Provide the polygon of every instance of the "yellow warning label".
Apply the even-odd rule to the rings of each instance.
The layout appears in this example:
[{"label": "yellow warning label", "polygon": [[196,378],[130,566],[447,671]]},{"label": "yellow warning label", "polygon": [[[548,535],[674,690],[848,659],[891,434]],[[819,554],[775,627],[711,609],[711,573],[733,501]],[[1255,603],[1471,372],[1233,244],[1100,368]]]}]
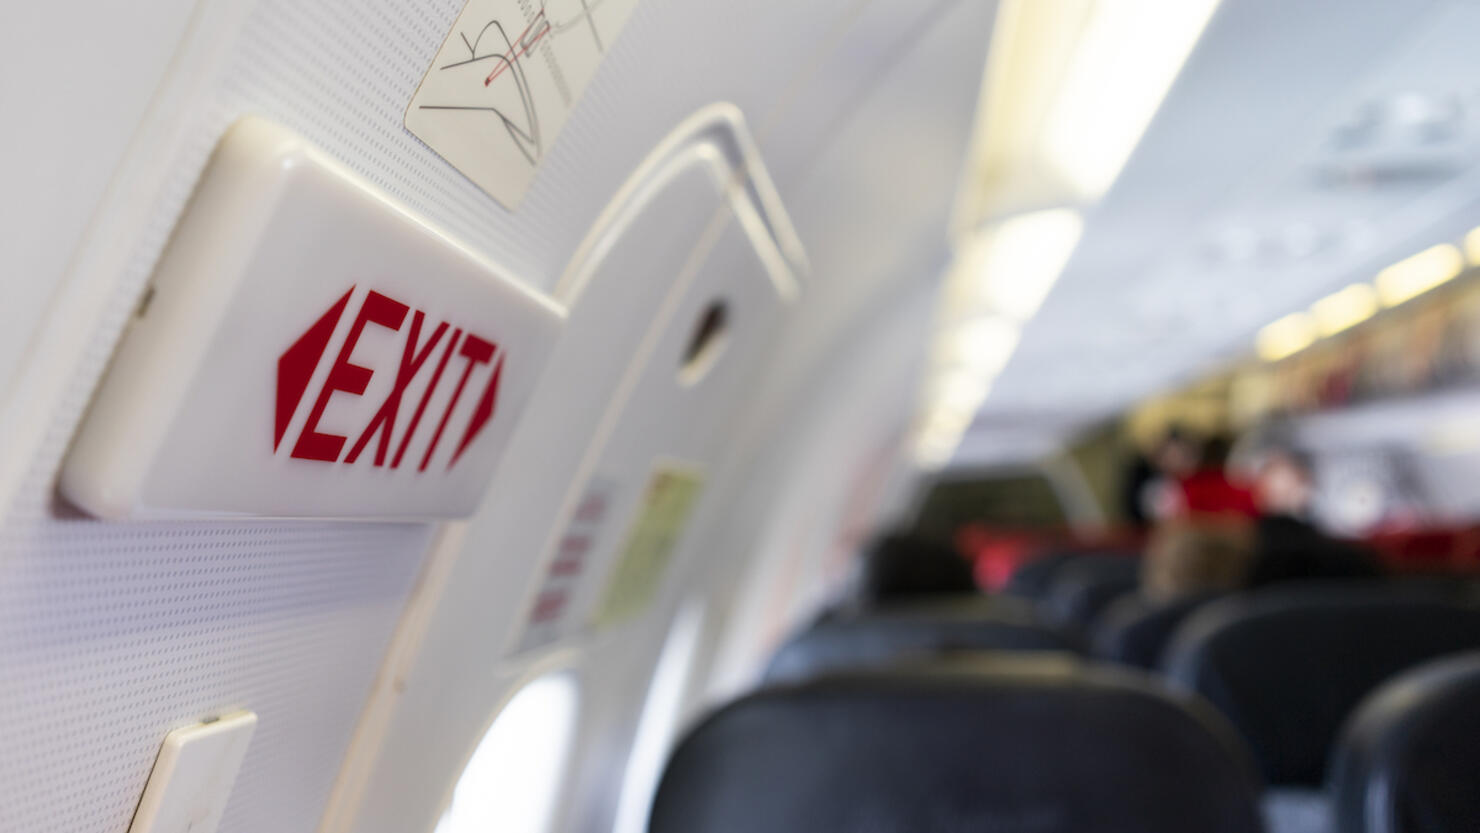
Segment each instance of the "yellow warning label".
[{"label": "yellow warning label", "polygon": [[593,618],[597,627],[606,627],[628,619],[646,609],[658,591],[678,540],[689,518],[702,486],[702,474],[667,462],[655,466],[643,495],[637,514]]}]

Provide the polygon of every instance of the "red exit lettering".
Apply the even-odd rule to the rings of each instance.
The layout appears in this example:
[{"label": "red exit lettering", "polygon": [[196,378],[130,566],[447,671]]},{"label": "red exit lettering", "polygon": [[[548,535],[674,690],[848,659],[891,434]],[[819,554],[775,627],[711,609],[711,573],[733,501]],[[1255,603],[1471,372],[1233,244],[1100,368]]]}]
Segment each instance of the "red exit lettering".
[{"label": "red exit lettering", "polygon": [[[307,418],[290,446],[292,458],[330,463],[356,464],[363,457],[378,467],[400,468],[418,431],[426,426],[431,431],[416,467],[419,472],[427,469],[475,373],[491,367],[446,468],[451,468],[486,427],[494,415],[505,356],[496,342],[442,321],[432,325],[425,312],[375,290],[367,292],[307,414]],[[294,415],[306,397],[311,380],[323,360],[333,333],[345,315],[355,290],[353,286],[307,329],[278,359],[274,443],[275,453],[282,446]],[[355,364],[351,358],[367,327],[372,326],[406,334],[401,352],[393,367],[378,368],[393,375],[391,388],[360,431],[344,436],[319,427],[325,411],[335,393],[363,397],[377,369]],[[452,385],[450,397],[441,413],[425,421],[429,404],[444,383]],[[427,376],[427,382],[413,406],[405,397],[414,380]],[[411,413],[397,433],[404,405]]]}]

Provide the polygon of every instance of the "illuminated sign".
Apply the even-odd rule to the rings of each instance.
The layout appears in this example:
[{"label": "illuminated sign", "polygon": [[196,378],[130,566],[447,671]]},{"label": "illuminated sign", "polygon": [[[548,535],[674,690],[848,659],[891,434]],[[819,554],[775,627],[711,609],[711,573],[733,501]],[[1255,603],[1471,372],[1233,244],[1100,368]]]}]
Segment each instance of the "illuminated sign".
[{"label": "illuminated sign", "polygon": [[563,311],[395,206],[300,138],[275,125],[249,118],[223,138],[155,273],[146,303],[126,333],[63,467],[60,490],[81,509],[108,518],[241,516],[406,519],[467,517],[478,505],[563,323]]}]

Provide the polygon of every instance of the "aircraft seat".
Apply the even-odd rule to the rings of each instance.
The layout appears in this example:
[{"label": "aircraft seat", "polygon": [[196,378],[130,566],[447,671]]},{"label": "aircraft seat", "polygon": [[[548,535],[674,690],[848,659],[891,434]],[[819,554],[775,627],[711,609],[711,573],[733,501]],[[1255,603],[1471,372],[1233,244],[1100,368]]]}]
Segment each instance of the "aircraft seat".
[{"label": "aircraft seat", "polygon": [[1127,561],[1138,562],[1135,553],[1110,550],[1074,551],[1052,550],[1036,556],[1016,567],[1009,577],[1003,591],[1006,595],[1038,601],[1046,598],[1054,581],[1066,567],[1075,564],[1102,562],[1122,563]]},{"label": "aircraft seat", "polygon": [[859,602],[868,605],[883,604],[898,600],[928,598],[976,593],[978,589],[970,563],[952,547],[918,534],[896,532],[879,536],[869,543],[862,559],[862,568],[858,590]]},{"label": "aircraft seat", "polygon": [[1333,756],[1330,789],[1339,830],[1348,833],[1453,833],[1480,830],[1480,700],[1480,652],[1472,652],[1428,662],[1389,681],[1363,701],[1346,726]]},{"label": "aircraft seat", "polygon": [[829,675],[802,683],[762,689],[719,710],[692,729],[672,754],[652,806],[649,833],[955,833],[959,831],[1033,831],[1039,833],[1253,833],[1260,830],[1256,781],[1242,746],[1221,718],[1203,703],[1173,696],[1136,673],[1087,666],[1067,657],[998,656]]},{"label": "aircraft seat", "polygon": [[1285,585],[1213,602],[1194,613],[1175,635],[1162,667],[1174,687],[1201,694],[1221,710],[1249,743],[1267,782],[1280,787],[1317,787],[1323,782],[1327,759],[1342,724],[1358,701],[1391,676],[1435,657],[1480,648],[1480,607],[1400,585],[1322,583]]},{"label": "aircraft seat", "polygon": [[1041,605],[1047,616],[1053,621],[1088,632],[1101,614],[1118,599],[1136,590],[1140,582],[1140,560],[1136,558],[1111,555],[1082,556],[1065,564],[1057,572],[1050,583]]},{"label": "aircraft seat", "polygon": [[1012,598],[967,596],[926,601],[901,602],[861,610],[837,611],[824,616],[786,642],[773,657],[763,677],[769,682],[792,681],[831,671],[886,664],[903,659],[935,656],[958,652],[995,651],[1055,651],[1080,653],[1083,647],[1072,634],[1039,620],[1030,604]]},{"label": "aircraft seat", "polygon": [[1038,555],[1017,566],[1012,572],[1003,590],[1007,595],[1033,600],[1043,599],[1054,577],[1061,568],[1074,559],[1083,556],[1078,553],[1056,551]]},{"label": "aircraft seat", "polygon": [[1097,658],[1137,668],[1151,670],[1157,668],[1167,645],[1182,622],[1202,606],[1226,594],[1219,591],[1192,594],[1167,602],[1153,602],[1138,596],[1125,597],[1114,603],[1102,616],[1095,628],[1091,654]]}]

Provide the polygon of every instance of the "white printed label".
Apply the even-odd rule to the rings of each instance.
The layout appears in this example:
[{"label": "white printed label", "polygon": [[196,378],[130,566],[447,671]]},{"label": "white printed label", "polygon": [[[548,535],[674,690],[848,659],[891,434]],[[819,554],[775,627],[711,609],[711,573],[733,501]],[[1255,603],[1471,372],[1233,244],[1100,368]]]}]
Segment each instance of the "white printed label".
[{"label": "white printed label", "polygon": [[511,209],[517,206],[532,182],[538,166],[638,0],[469,0],[409,104],[405,117],[405,127],[491,196]]}]

